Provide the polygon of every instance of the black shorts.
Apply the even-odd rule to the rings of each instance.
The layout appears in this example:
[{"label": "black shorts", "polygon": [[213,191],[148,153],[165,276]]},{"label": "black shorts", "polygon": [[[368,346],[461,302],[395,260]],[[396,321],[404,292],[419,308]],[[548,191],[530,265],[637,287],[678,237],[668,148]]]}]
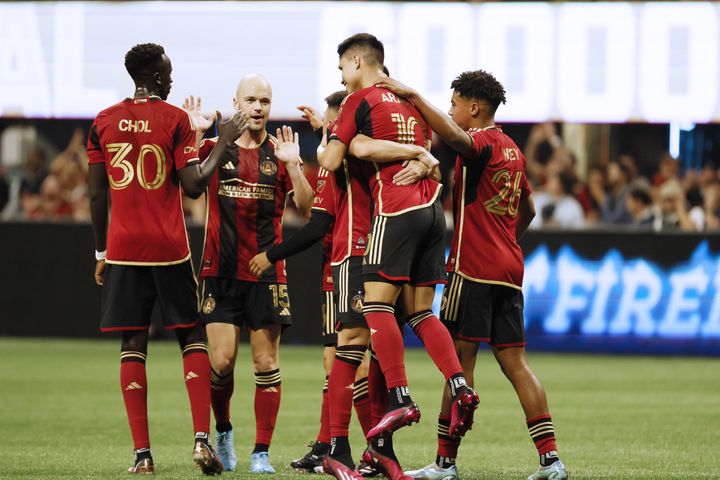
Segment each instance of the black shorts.
[{"label": "black shorts", "polygon": [[334,292],[328,291],[322,291],[322,341],[324,346],[334,346],[337,344],[336,321],[336,308],[334,298]]},{"label": "black shorts", "polygon": [[142,266],[107,264],[104,277],[104,284],[102,288],[101,313],[101,331],[129,330],[145,330],[149,328],[154,304],[158,302],[165,329],[188,328],[198,325],[198,312],[197,285],[190,260],[176,265],[158,266]]},{"label": "black shorts", "polygon": [[474,342],[485,342],[497,347],[525,346],[523,306],[523,295],[521,290],[502,285],[474,282],[452,273],[449,282],[444,289],[441,308],[441,319],[451,333],[458,339]]},{"label": "black shorts", "polygon": [[363,272],[362,257],[354,256],[347,259],[339,265],[332,267],[335,299],[337,310],[336,326],[338,331],[344,327],[355,326],[367,326],[362,310],[364,294]]},{"label": "black shorts", "polygon": [[446,283],[445,260],[445,241],[446,227],[444,214],[440,202],[437,201],[430,206],[395,216],[376,216],[373,221],[373,225],[364,259],[363,270],[364,281],[376,281],[417,286],[428,286]]},{"label": "black shorts", "polygon": [[231,278],[209,277],[204,279],[202,286],[202,300],[200,312],[201,321],[205,324],[218,322],[232,324],[254,330],[274,325],[281,325],[285,327],[291,325],[290,303],[286,284],[256,282],[244,281]]}]

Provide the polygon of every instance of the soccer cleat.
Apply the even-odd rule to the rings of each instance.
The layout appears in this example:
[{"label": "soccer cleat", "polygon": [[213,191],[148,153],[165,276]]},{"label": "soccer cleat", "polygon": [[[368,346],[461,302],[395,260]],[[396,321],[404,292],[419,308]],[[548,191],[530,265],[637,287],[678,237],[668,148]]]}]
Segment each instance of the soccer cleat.
[{"label": "soccer cleat", "polygon": [[234,445],[234,430],[232,429],[225,432],[216,432],[215,441],[215,450],[220,459],[225,471],[231,471],[235,470],[237,463],[237,457]]},{"label": "soccer cleat", "polygon": [[410,480],[411,477],[407,476],[403,471],[398,461],[379,453],[370,444],[363,454],[363,461],[368,464],[374,466],[390,480]]},{"label": "soccer cleat", "polygon": [[472,388],[466,387],[460,391],[454,399],[451,408],[451,420],[449,428],[449,437],[458,438],[464,436],[466,432],[472,428],[474,413],[479,403],[479,396]]},{"label": "soccer cleat", "polygon": [[251,473],[262,474],[276,474],[275,470],[270,463],[269,458],[269,452],[257,452],[252,454],[251,453],[249,470]]},{"label": "soccer cleat", "polygon": [[152,458],[143,458],[138,460],[134,466],[128,469],[128,473],[132,474],[147,475],[154,475],[154,466]]},{"label": "soccer cleat", "polygon": [[359,462],[356,470],[365,478],[369,478],[381,475],[382,472],[374,465],[368,463],[361,459],[361,461]]},{"label": "soccer cleat", "polygon": [[221,474],[223,470],[223,464],[210,445],[202,441],[196,441],[193,453],[193,462],[201,469],[203,474],[208,475],[212,475]]},{"label": "soccer cleat", "polygon": [[327,451],[317,451],[317,442],[312,442],[308,445],[312,449],[301,458],[291,462],[290,466],[297,471],[303,473],[323,473],[323,455],[327,453]]},{"label": "soccer cleat", "polygon": [[528,477],[528,480],[566,480],[568,476],[564,466],[560,461],[557,461],[546,467],[541,466],[538,470]]},{"label": "soccer cleat", "polygon": [[448,468],[440,468],[437,464],[433,463],[421,469],[410,471],[406,471],[405,474],[412,478],[420,480],[460,480],[459,477],[456,466],[454,465]]},{"label": "soccer cleat", "polygon": [[390,411],[386,413],[379,423],[370,430],[366,436],[367,440],[374,440],[386,434],[390,434],[398,429],[411,424],[419,422],[421,415],[418,405],[414,402],[410,404]]},{"label": "soccer cleat", "polygon": [[363,480],[364,477],[358,472],[326,454],[323,458],[323,468],[324,472],[335,477],[337,480]]}]

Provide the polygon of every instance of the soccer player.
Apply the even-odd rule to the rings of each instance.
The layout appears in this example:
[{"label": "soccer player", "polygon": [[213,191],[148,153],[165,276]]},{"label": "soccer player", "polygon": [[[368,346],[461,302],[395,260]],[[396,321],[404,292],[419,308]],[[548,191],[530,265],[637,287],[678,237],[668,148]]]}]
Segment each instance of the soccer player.
[{"label": "soccer player", "polygon": [[[258,277],[279,261],[303,251],[323,238],[322,265],[322,317],[323,365],[326,375],[322,393],[320,428],[318,435],[309,452],[301,458],[291,462],[291,467],[299,471],[311,473],[322,473],[322,457],[329,451],[330,445],[329,412],[327,382],[335,353],[336,338],[335,315],[335,304],[333,294],[332,269],[330,263],[332,248],[333,227],[335,220],[335,204],[334,183],[329,173],[321,168],[317,176],[315,192],[310,220],[293,236],[257,255],[250,262],[250,270]],[[304,106],[298,107],[318,135],[322,138],[324,125],[335,118],[340,105],[346,95],[346,91],[338,91],[328,96],[325,100],[327,104],[324,119],[311,107]]]},{"label": "soccer player", "polygon": [[[130,48],[125,57],[125,67],[135,83],[135,95],[100,112],[92,125],[88,141],[90,199],[97,260],[95,279],[102,288],[101,331],[122,331],[120,382],[135,449],[135,462],[128,472],[135,474],[153,474],[154,464],[150,449],[147,413],[147,386],[145,363],[151,314],[155,301],[159,303],[165,328],[175,330],[183,355],[184,377],[190,400],[195,436],[193,460],[207,474],[221,473],[222,466],[209,444],[210,400],[210,363],[198,320],[196,287],[181,203],[180,185],[189,196],[199,197],[222,158],[222,148],[214,149],[203,163],[198,162],[195,127],[186,112],[165,102],[170,92],[172,65],[162,46],[154,44],[141,44]],[[219,123],[218,146],[232,144],[246,127],[246,115],[238,113],[227,123]],[[112,216],[108,224],[108,192],[112,203]]]},{"label": "soccer player", "polygon": [[[523,255],[517,241],[525,232],[535,213],[531,191],[525,173],[525,160],[519,148],[495,123],[494,116],[498,106],[506,101],[504,88],[498,80],[484,70],[463,72],[450,85],[453,90],[449,117],[432,105],[415,91],[392,79],[383,79],[379,85],[412,102],[434,131],[458,153],[455,168],[454,213],[456,226],[447,267],[451,277],[443,296],[443,321],[454,334],[456,346],[466,378],[472,383],[479,342],[491,344],[496,360],[516,391],[526,417],[528,430],[539,454],[540,467],[528,480],[550,479],[563,480],[568,476],[557,454],[555,434],[544,389],[528,365],[525,350],[522,285],[523,271]],[[433,479],[457,478],[455,462],[460,439],[448,435],[450,400],[447,389],[444,395],[438,425],[438,450],[436,462],[420,470],[406,473],[416,478]]]},{"label": "soccer player", "polygon": [[[438,198],[441,185],[429,177],[408,185],[399,185],[393,179],[403,171],[403,161],[382,163],[374,162],[360,165],[365,182],[371,189],[374,206],[373,227],[363,266],[365,300],[362,312],[372,335],[373,346],[387,383],[389,399],[389,410],[380,422],[369,432],[368,437],[372,442],[363,458],[375,463],[390,478],[401,478],[403,473],[392,448],[392,432],[420,419],[420,410],[410,397],[405,371],[403,339],[395,317],[394,305],[404,284],[411,285],[408,322],[423,342],[432,359],[442,372],[451,389],[453,402],[450,432],[452,436],[462,436],[471,426],[473,413],[478,401],[477,394],[467,386],[449,332],[431,312],[435,284],[445,283],[444,260],[445,221]],[[343,103],[328,145],[319,155],[320,165],[333,172],[339,168],[353,138],[360,133],[373,138],[424,146],[428,135],[423,118],[408,102],[399,99],[391,92],[373,85],[383,78],[384,47],[373,35],[357,34],[345,40],[338,46],[339,64],[343,83],[352,92]],[[329,470],[338,478],[356,475],[337,451],[345,447],[339,443],[334,444],[328,463]]]},{"label": "soccer player", "polygon": [[[301,215],[309,218],[313,195],[312,189],[302,172],[298,135],[286,126],[277,130],[277,139],[267,133],[266,128],[272,100],[272,87],[261,75],[251,74],[240,80],[233,103],[235,109],[246,113],[249,118],[248,128],[237,141],[224,148],[222,165],[212,179],[208,191],[208,214],[205,245],[201,271],[203,298],[201,306],[201,317],[206,326],[212,366],[212,403],[217,427],[216,448],[227,470],[233,470],[237,462],[234,446],[233,426],[230,420],[230,401],[234,388],[233,372],[237,354],[241,327],[246,327],[249,331],[256,385],[254,406],[256,423],[255,447],[250,458],[250,472],[255,473],[274,473],[268,453],[278,413],[281,396],[281,376],[279,368],[279,342],[282,329],[292,324],[284,261],[280,261],[258,279],[249,268],[249,261],[259,253],[282,241],[282,220],[287,198],[291,195]],[[196,105],[189,105],[200,131],[209,128],[211,123],[203,118]],[[199,156],[204,159],[215,146],[216,140],[201,141]]]}]

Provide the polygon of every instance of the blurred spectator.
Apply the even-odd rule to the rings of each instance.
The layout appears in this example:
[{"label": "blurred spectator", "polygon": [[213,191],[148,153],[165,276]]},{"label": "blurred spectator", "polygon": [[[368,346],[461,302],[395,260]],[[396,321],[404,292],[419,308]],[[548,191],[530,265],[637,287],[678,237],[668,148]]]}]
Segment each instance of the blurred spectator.
[{"label": "blurred spectator", "polygon": [[38,210],[34,211],[31,218],[37,220],[66,220],[72,218],[73,208],[64,198],[60,182],[55,175],[48,175],[42,185],[41,188]]},{"label": "blurred spectator", "polygon": [[90,219],[87,176],[88,168],[88,161],[84,143],[85,135],[82,129],[77,129],[73,134],[66,149],[57,156],[51,164],[50,169],[51,175],[57,178],[64,202],[70,205],[73,219],[79,221],[86,221]]},{"label": "blurred spectator", "polygon": [[678,160],[674,158],[667,152],[665,152],[659,162],[659,170],[652,178],[652,185],[658,186],[671,179],[674,179],[678,177],[679,168],[679,164]]},{"label": "blurred spectator", "polygon": [[45,152],[37,148],[34,148],[29,151],[25,165],[25,171],[22,177],[20,191],[22,211],[27,218],[35,218],[39,213],[41,209],[41,200],[40,195],[41,187],[48,174],[47,167],[47,161]]},{"label": "blurred spectator", "polygon": [[607,181],[609,188],[609,192],[594,192],[601,207],[600,213],[602,222],[608,224],[626,224],[632,222],[632,218],[627,210],[626,199],[630,189],[629,185],[630,173],[627,166],[617,161],[613,161],[608,166],[608,172]]},{"label": "blurred spectator", "polygon": [[9,184],[5,177],[5,172],[4,168],[0,163],[0,213],[4,210],[8,203],[9,202],[10,188]]},{"label": "blurred spectator", "polygon": [[575,179],[570,173],[555,173],[549,178],[546,191],[539,191],[535,197],[536,203],[536,209],[540,214],[536,216],[532,223],[533,228],[546,227],[569,229],[583,228],[585,222],[582,206],[572,195],[575,184]]},{"label": "blurred spectator", "polygon": [[677,180],[668,180],[660,186],[659,193],[660,200],[659,203],[660,208],[659,213],[654,222],[654,229],[657,231],[670,231],[674,230],[695,231],[697,230],[687,211],[686,205],[685,194],[680,184]]},{"label": "blurred spectator", "polygon": [[633,225],[649,229],[652,228],[655,220],[655,215],[653,211],[653,207],[652,198],[649,190],[646,186],[636,184],[631,189],[626,199],[626,207],[633,219]]},{"label": "blurred spectator", "polygon": [[585,216],[586,225],[591,225],[597,223],[600,219],[600,206],[602,201],[604,201],[605,190],[605,174],[603,169],[599,167],[591,167],[588,172],[587,183],[579,185],[577,196],[578,200],[583,208]]},{"label": "blurred spectator", "polygon": [[703,190],[704,202],[705,230],[715,231],[720,230],[720,181],[716,180],[715,181],[706,185]]}]

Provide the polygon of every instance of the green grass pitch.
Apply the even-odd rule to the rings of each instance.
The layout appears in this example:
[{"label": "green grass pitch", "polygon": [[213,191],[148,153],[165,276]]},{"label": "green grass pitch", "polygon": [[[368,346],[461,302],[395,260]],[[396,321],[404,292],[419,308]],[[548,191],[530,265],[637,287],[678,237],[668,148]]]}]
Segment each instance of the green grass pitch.
[{"label": "green grass pitch", "polygon": [[[530,354],[531,364],[548,391],[561,456],[573,479],[720,479],[720,359]],[[19,479],[128,479],[125,471],[132,461],[132,446],[118,382],[119,341],[44,340],[4,338],[0,340],[0,433],[4,446],[0,461],[0,478]],[[481,402],[474,427],[460,448],[459,465],[462,479],[525,479],[536,467],[537,458],[524,424],[524,417],[510,384],[504,379],[490,354],[485,350],[478,361],[476,376]],[[191,463],[192,429],[178,348],[173,342],[151,342],[148,360],[150,429],[157,477],[169,479],[201,477]],[[320,347],[282,346],[283,397],[270,457],[280,477],[311,478],[292,472],[287,463],[305,453],[307,442],[315,438],[318,427],[320,392],[323,381]],[[436,418],[442,379],[423,351],[415,349],[406,352],[412,394],[424,413],[421,423],[397,432],[395,444],[399,458],[405,467],[422,467],[434,459]],[[246,472],[248,457],[254,443],[253,384],[249,349],[242,345],[236,369],[236,388],[232,406],[239,460],[238,471],[222,475],[226,478],[251,478]],[[351,439],[355,457],[361,455],[363,442],[357,422],[353,419]]]}]

